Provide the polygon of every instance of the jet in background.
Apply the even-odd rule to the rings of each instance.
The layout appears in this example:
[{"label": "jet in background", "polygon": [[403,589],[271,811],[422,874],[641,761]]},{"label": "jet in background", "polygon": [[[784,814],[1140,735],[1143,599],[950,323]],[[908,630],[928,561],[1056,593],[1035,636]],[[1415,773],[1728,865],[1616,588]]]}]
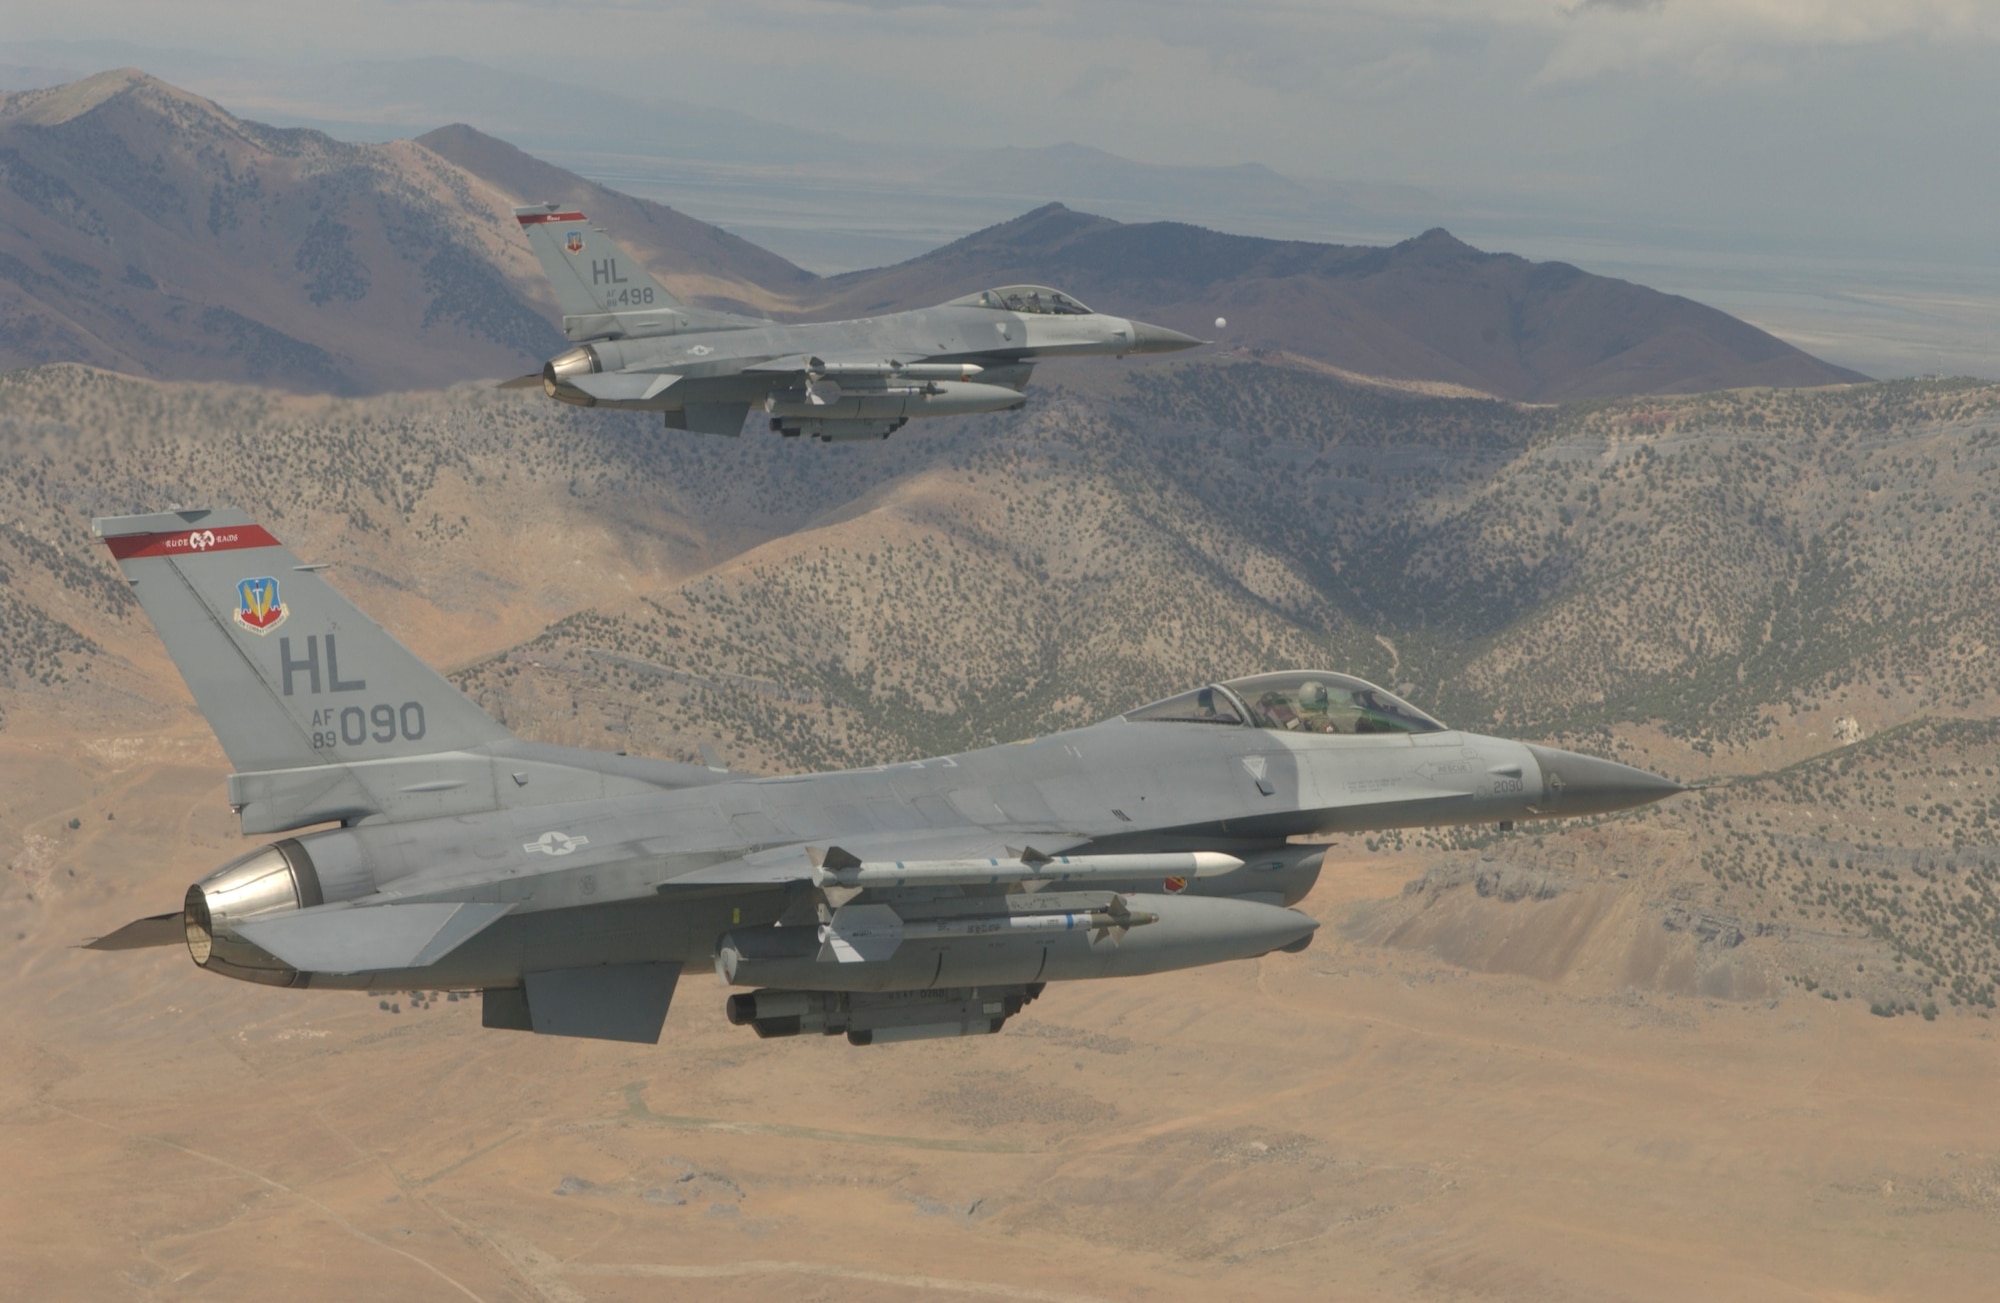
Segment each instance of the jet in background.
[{"label": "jet in background", "polygon": [[885,438],[911,419],[1005,410],[1020,407],[1034,364],[1042,358],[1159,353],[1192,347],[1203,342],[1166,328],[1092,311],[1059,290],[1026,285],[981,291],[935,307],[845,321],[791,325],[689,306],[674,298],[580,212],[542,205],[514,210],[557,294],[565,333],[575,346],[507,387],[542,387],[551,398],[576,405],[663,412],[666,427],[736,437],[753,407],[762,407],[774,431],[832,442]]},{"label": "jet in background", "polygon": [[1295,840],[1333,833],[1593,815],[1648,804],[1683,789],[1667,779],[1608,760],[1451,729],[1376,685],[1326,670],[1266,674],[1207,685],[1088,727],[966,753],[839,772],[775,778],[519,740],[369,619],[245,514],[189,511],[95,521],[233,765],[227,796],[245,834],[286,834],[190,886],[180,911],[137,921],[92,944],[101,950],[184,943],[205,970],[276,987],[478,989],[486,1027],[639,1042],[655,1042],[683,971],[710,967],[733,989],[725,1013],[763,1037],[843,1032],[853,1044],[995,1032],[1050,982],[1155,973],[1305,948],[1318,924],[1295,907],[1316,881],[1325,847]]}]

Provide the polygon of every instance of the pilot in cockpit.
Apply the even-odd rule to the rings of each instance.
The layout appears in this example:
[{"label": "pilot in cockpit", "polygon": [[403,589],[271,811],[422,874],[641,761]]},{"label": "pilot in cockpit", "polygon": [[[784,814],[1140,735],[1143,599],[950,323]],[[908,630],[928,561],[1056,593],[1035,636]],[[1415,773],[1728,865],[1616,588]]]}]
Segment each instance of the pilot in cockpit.
[{"label": "pilot in cockpit", "polygon": [[1316,680],[1306,680],[1300,687],[1298,693],[1299,708],[1304,725],[1310,732],[1331,733],[1338,731],[1337,725],[1330,717],[1330,694],[1326,685]]},{"label": "pilot in cockpit", "polygon": [[1268,726],[1287,730],[1320,733],[1334,733],[1343,731],[1331,716],[1331,695],[1325,683],[1310,679],[1302,682],[1294,692],[1268,691],[1259,698],[1258,705],[1260,712],[1269,722]]}]

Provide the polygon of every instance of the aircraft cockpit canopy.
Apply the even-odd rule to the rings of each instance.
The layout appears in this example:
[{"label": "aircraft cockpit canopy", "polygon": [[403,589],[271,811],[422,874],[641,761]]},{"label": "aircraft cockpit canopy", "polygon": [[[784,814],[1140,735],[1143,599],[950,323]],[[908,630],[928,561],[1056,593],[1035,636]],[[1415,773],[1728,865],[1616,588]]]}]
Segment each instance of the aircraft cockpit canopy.
[{"label": "aircraft cockpit canopy", "polygon": [[1325,671],[1295,671],[1245,677],[1202,688],[1130,711],[1123,718],[1135,722],[1180,722],[1251,726],[1284,731],[1329,734],[1410,734],[1443,731],[1444,725],[1384,689],[1350,676]]},{"label": "aircraft cockpit canopy", "polygon": [[952,300],[951,306],[977,307],[1038,315],[1091,315],[1091,310],[1062,292],[1043,286],[1020,285],[987,290]]}]

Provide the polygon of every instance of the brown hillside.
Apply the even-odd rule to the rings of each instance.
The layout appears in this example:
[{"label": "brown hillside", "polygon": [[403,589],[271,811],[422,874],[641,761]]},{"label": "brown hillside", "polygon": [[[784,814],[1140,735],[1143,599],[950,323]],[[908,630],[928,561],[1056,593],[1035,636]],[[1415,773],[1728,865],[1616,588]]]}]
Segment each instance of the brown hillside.
[{"label": "brown hillside", "polygon": [[[565,197],[572,192],[496,141],[476,150],[467,133],[441,133],[438,142],[493,168],[495,158],[515,168],[508,184],[489,183],[418,143],[348,145],[317,132],[263,127],[131,69],[55,88],[0,97],[0,369],[68,360],[159,378],[246,380],[295,391],[349,393],[440,387],[463,379],[517,374],[564,347],[552,296],[509,211],[522,198]],[[805,274],[717,230],[652,204],[608,202],[610,218],[628,221],[667,284],[686,295],[738,301],[766,298],[758,278]]]},{"label": "brown hillside", "polygon": [[505,374],[562,343],[532,292],[532,259],[503,223],[495,198],[438,158],[413,145],[352,146],[311,131],[282,131],[235,119],[217,106],[127,69],[50,90],[0,97],[0,366],[69,359],[155,376],[252,380],[288,389],[345,392],[435,384],[466,376]]}]

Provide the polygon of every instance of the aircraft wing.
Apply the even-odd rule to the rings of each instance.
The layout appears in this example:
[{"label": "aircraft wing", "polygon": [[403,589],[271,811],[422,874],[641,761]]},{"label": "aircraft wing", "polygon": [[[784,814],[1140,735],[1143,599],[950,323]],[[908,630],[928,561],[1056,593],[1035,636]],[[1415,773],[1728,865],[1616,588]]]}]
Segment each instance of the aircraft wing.
[{"label": "aircraft wing", "polygon": [[1045,855],[1060,855],[1087,844],[1090,839],[1065,831],[993,833],[976,827],[959,830],[936,830],[839,836],[766,848],[739,858],[692,871],[661,884],[658,891],[669,895],[679,890],[723,886],[772,886],[813,880],[814,856],[833,846],[867,862],[980,860],[984,859],[1017,860],[1028,846]]}]

